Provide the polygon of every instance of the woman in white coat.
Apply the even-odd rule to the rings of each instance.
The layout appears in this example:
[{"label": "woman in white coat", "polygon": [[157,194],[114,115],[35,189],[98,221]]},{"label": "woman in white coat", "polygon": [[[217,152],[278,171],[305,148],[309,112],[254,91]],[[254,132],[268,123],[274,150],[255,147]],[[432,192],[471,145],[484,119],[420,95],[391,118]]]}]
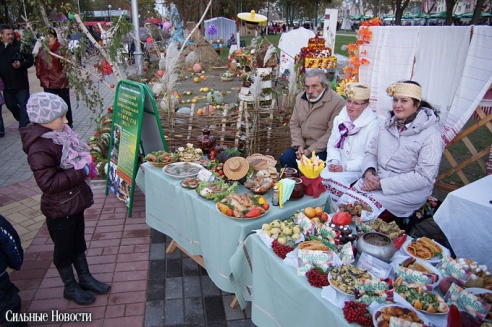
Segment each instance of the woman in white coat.
[{"label": "woman in white coat", "polygon": [[371,110],[367,108],[369,104],[370,90],[367,85],[359,83],[350,83],[345,86],[344,92],[347,98],[346,105],[334,120],[333,129],[327,144],[327,165],[321,174],[323,182],[331,196],[332,200],[336,202],[362,175],[362,162],[366,148],[371,139],[378,133],[379,128],[384,120],[384,118],[378,116]]},{"label": "woman in white coat", "polygon": [[[442,149],[441,135],[438,128],[438,116],[430,105],[421,99],[422,90],[418,83],[411,81],[404,81],[390,85],[387,90],[388,94],[393,98],[392,111],[392,116],[368,147],[363,160],[362,168],[364,172],[363,176],[354,187],[370,198],[378,202],[394,217],[406,218],[411,215],[425,203],[432,192],[442,156]],[[403,227],[402,219],[395,219]]]}]

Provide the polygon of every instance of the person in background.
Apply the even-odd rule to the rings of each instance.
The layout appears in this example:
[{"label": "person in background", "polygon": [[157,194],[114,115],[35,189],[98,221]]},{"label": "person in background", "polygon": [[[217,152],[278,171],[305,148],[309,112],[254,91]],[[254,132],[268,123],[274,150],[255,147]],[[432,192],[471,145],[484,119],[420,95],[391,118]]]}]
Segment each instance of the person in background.
[{"label": "person in background", "polygon": [[366,148],[369,143],[377,134],[385,118],[377,116],[372,110],[367,109],[369,105],[370,91],[369,87],[365,84],[353,82],[346,85],[344,89],[345,96],[347,97],[346,105],[334,120],[334,126],[327,144],[327,152],[326,165],[321,175],[324,180],[323,182],[329,191],[333,201],[337,202],[344,190],[348,190],[361,176],[362,162]]},{"label": "person in background", "polygon": [[[0,138],[4,137],[5,135],[5,128],[3,119],[2,108],[3,104],[5,104],[4,98],[3,97],[1,93],[0,94]],[[4,89],[4,84],[2,79],[0,77],[0,91],[3,91]]]},{"label": "person in background", "polygon": [[[67,124],[66,114],[68,108],[63,99],[54,94],[43,92],[32,94],[27,105],[27,110],[32,124],[20,130],[23,148],[37,184],[42,191],[41,202],[41,211],[46,217],[46,222],[50,236],[54,244],[53,261],[64,284],[63,297],[80,305],[87,305],[95,302],[95,297],[84,290],[89,290],[97,294],[104,294],[110,292],[111,286],[96,280],[90,273],[86,256],[85,225],[84,211],[93,204],[93,194],[88,180],[97,177],[97,171],[90,154],[88,145],[80,139]],[[74,276],[72,265],[74,266],[79,278],[78,284]]]},{"label": "person in background", "polygon": [[19,271],[23,263],[24,253],[20,239],[17,232],[8,220],[4,216],[0,215],[0,325],[4,327],[15,327],[28,326],[27,322],[11,322],[6,320],[6,313],[9,311],[13,313],[20,313],[21,307],[21,299],[19,295],[19,290],[14,283],[11,282],[9,275],[6,269],[9,268]]},{"label": "person in background", "polygon": [[300,93],[297,97],[289,124],[291,135],[291,147],[281,154],[280,161],[281,167],[288,167],[297,168],[297,164],[296,159],[300,159],[304,155],[310,157],[313,151],[322,160],[326,160],[326,151],[328,139],[331,133],[334,119],[340,112],[345,104],[344,99],[330,88],[330,84],[323,70],[319,69],[313,69],[306,72],[304,80],[304,85],[305,91]]},{"label": "person in background", "polygon": [[51,27],[46,34],[46,38],[49,48],[41,47],[36,57],[35,68],[36,66],[36,75],[40,81],[40,86],[47,92],[55,94],[61,97],[68,106],[68,110],[66,116],[69,126],[73,129],[73,118],[70,99],[69,81],[66,72],[65,63],[60,58],[48,53],[51,52],[62,57],[66,54],[62,50],[61,45],[58,41],[56,30]]},{"label": "person in background", "polygon": [[27,69],[33,66],[34,60],[30,49],[23,49],[20,43],[15,36],[11,25],[1,24],[0,31],[2,42],[0,45],[0,77],[3,81],[5,86],[3,93],[6,106],[12,113],[14,117],[19,123],[19,128],[27,126],[29,119],[26,110],[26,105],[30,95],[28,75]]},{"label": "person in background", "polygon": [[393,98],[391,117],[385,124],[376,137],[369,145],[364,156],[362,167],[363,175],[354,187],[376,200],[391,214],[395,217],[395,221],[401,226],[405,227],[402,221],[409,216],[423,205],[431,195],[439,168],[443,150],[440,133],[438,127],[438,116],[430,104],[422,100],[422,93],[421,86],[413,81],[402,81],[389,86],[386,93]]}]

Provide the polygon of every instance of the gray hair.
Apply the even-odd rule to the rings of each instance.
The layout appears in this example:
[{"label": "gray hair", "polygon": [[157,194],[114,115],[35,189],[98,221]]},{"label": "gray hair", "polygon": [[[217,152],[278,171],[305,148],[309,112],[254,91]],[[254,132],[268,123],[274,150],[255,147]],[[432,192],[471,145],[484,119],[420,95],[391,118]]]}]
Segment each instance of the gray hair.
[{"label": "gray hair", "polygon": [[316,69],[310,69],[306,71],[304,78],[304,83],[305,81],[307,79],[305,78],[318,76],[320,80],[320,83],[326,87],[329,87],[330,83],[325,73],[322,69],[314,68]]}]

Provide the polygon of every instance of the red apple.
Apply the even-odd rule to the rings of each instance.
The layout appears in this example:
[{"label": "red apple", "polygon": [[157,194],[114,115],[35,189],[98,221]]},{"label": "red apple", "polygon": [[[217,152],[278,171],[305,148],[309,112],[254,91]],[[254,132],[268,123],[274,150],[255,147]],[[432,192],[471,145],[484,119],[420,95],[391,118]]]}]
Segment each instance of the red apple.
[{"label": "red apple", "polygon": [[143,67],[143,71],[146,72],[147,72],[148,68],[147,67]]},{"label": "red apple", "polygon": [[114,88],[116,86],[114,84],[110,84],[110,88]]}]

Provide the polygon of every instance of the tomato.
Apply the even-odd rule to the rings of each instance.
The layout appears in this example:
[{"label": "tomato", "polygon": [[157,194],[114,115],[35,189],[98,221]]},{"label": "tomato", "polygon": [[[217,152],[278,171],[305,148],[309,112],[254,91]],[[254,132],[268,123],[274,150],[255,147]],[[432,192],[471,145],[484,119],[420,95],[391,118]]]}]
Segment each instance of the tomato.
[{"label": "tomato", "polygon": [[268,203],[264,203],[261,205],[264,210],[267,211],[269,210],[270,206]]},{"label": "tomato", "polygon": [[223,176],[224,175],[224,171],[223,170],[219,170],[218,172],[220,176]]},{"label": "tomato", "polygon": [[261,212],[259,208],[260,207],[256,207],[252,209],[247,213],[245,214],[245,218],[255,218],[259,216],[260,216]]},{"label": "tomato", "polygon": [[329,215],[327,213],[323,212],[320,217],[323,222],[325,222],[329,220]]},{"label": "tomato", "polygon": [[208,156],[210,160],[214,160],[216,156],[216,154],[214,150],[211,150],[208,155]]},{"label": "tomato", "polygon": [[350,214],[347,212],[336,212],[333,216],[331,222],[339,226],[348,225],[352,222],[352,218]]},{"label": "tomato", "polygon": [[232,217],[233,215],[233,210],[229,208],[228,208],[225,213],[226,215]]}]

